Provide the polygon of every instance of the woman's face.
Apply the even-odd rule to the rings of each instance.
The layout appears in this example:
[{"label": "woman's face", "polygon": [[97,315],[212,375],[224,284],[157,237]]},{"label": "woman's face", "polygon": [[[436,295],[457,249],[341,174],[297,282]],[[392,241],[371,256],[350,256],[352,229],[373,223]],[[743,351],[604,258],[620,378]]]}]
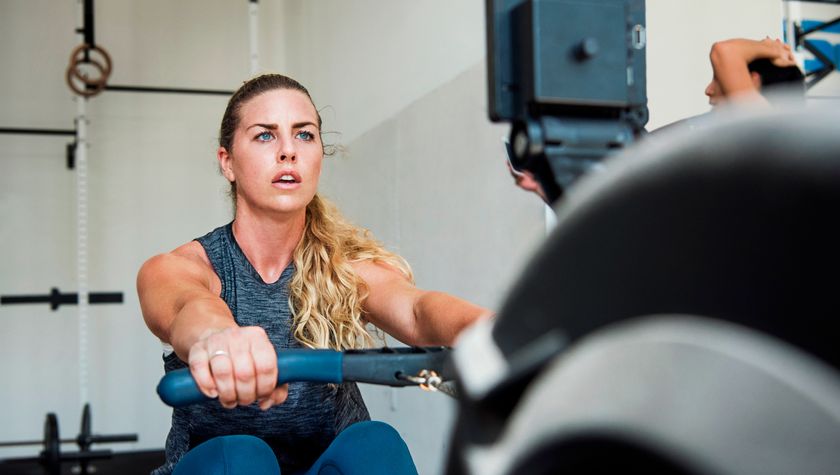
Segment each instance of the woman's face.
[{"label": "woman's face", "polygon": [[724,100],[724,96],[721,90],[721,88],[717,80],[713,78],[706,88],[704,92],[709,98],[709,103],[713,108],[720,104]]},{"label": "woman's face", "polygon": [[260,94],[242,105],[239,112],[239,123],[234,133],[232,153],[220,146],[218,156],[223,173],[228,180],[236,182],[237,196],[237,210],[259,213],[294,213],[303,211],[316,193],[323,155],[317,112],[308,96],[301,92],[290,89],[275,89]]}]

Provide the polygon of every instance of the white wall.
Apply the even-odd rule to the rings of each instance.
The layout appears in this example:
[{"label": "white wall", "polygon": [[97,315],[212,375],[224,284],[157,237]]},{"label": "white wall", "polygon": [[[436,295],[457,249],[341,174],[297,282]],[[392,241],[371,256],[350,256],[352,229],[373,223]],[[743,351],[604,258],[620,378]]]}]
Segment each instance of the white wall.
[{"label": "white wall", "polygon": [[282,23],[287,39],[287,72],[300,80],[315,94],[319,105],[332,108],[325,116],[334,113],[333,127],[342,133],[344,142],[349,142],[406,106],[480,61],[484,56],[484,2],[480,0],[398,0],[394,1],[372,0],[292,0],[284,3]]},{"label": "white wall", "polygon": [[[514,188],[505,170],[500,140],[507,127],[486,120],[484,4],[483,0],[264,0],[260,2],[260,50],[263,70],[284,72],[306,84],[323,113],[326,130],[339,131],[343,151],[326,161],[321,191],[338,202],[346,214],[410,260],[420,286],[447,291],[495,308],[528,254],[541,240],[543,217],[540,201]],[[90,289],[125,292],[125,304],[91,307],[88,353],[94,429],[98,433],[138,432],[140,442],[113,447],[119,450],[162,447],[170,412],[157,400],[153,389],[162,372],[158,344],[143,324],[134,292],[134,278],[142,260],[194,238],[230,219],[224,181],[216,172],[214,154],[218,123],[226,101],[225,97],[140,94],[106,92],[88,102],[90,138]],[[116,64],[111,84],[233,89],[248,77],[247,3],[221,0],[109,0],[96,3],[97,41],[111,52]],[[53,286],[75,292],[75,180],[64,166],[64,139],[0,135],[0,267],[0,295],[45,293]],[[649,129],[708,110],[703,90],[711,75],[707,54],[713,41],[736,36],[757,37],[781,35],[781,6],[778,0],[739,0],[737,15],[729,1],[647,0]],[[76,433],[80,414],[76,307],[68,306],[52,313],[46,306],[0,306],[0,372],[5,390],[0,396],[0,440],[40,438],[44,413],[58,412],[65,437]],[[71,128],[76,107],[63,79],[69,51],[77,44],[75,0],[0,0],[0,126]],[[374,417],[392,422],[407,440],[422,474],[439,474],[453,413],[452,400],[412,389],[362,388]],[[36,453],[33,449],[0,449],[0,457]]]}]

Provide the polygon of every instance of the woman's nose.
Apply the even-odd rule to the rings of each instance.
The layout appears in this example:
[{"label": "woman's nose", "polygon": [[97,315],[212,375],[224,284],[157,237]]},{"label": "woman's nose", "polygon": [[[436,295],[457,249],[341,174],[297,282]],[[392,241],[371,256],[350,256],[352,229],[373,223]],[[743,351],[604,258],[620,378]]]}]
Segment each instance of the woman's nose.
[{"label": "woman's nose", "polygon": [[296,161],[296,152],[292,143],[289,141],[283,144],[278,152],[278,160],[281,162],[289,161],[294,162]]},{"label": "woman's nose", "polygon": [[715,95],[717,90],[716,86],[715,81],[711,81],[707,86],[705,90],[705,95],[711,97]]}]

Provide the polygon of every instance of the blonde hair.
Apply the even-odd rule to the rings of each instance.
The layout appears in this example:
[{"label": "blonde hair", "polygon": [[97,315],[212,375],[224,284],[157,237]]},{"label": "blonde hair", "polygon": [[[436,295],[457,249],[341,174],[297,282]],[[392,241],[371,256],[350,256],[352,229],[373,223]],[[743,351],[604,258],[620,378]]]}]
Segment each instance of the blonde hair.
[{"label": "blonde hair", "polygon": [[296,270],[290,284],[289,303],[293,313],[293,330],[295,338],[307,347],[316,348],[328,348],[341,351],[369,346],[374,342],[365,327],[365,318],[362,305],[368,294],[368,290],[362,279],[355,274],[351,263],[366,260],[388,264],[403,273],[413,283],[413,275],[407,262],[399,256],[387,250],[365,230],[348,222],[334,205],[316,194],[306,209],[306,219],[303,237],[294,251],[293,260]]}]

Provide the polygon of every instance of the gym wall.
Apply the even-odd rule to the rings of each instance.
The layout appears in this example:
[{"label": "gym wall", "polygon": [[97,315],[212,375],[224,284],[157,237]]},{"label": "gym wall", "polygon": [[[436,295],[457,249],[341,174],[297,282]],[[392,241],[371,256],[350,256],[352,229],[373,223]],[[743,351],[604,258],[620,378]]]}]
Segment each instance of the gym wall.
[{"label": "gym wall", "polygon": [[[263,0],[259,2],[260,70],[290,74],[308,87],[324,119],[325,141],[338,145],[336,154],[325,162],[321,190],[351,218],[410,260],[420,287],[447,291],[494,309],[544,233],[543,206],[538,198],[515,188],[506,170],[501,139],[508,127],[487,121],[483,0],[389,1],[385,0]],[[138,443],[111,446],[115,450],[162,448],[171,411],[158,400],[153,390],[163,372],[159,344],[142,322],[134,286],[136,273],[144,259],[175,247],[229,221],[231,213],[224,180],[216,171],[215,155],[219,122],[227,99],[221,96],[105,92],[87,102],[89,129],[89,290],[124,292],[123,305],[91,305],[87,331],[87,384],[80,384],[78,307],[69,305],[52,312],[46,304],[0,307],[0,374],[6,389],[0,396],[0,441],[40,438],[44,413],[57,412],[64,437],[75,436],[85,391],[92,406],[95,433],[138,433]],[[96,2],[96,42],[110,51],[115,64],[110,84],[233,90],[249,77],[248,8],[246,0],[110,0]],[[65,137],[0,135],[4,168],[0,176],[0,295],[45,294],[55,286],[66,292],[76,292],[76,177],[64,164]],[[728,1],[647,0],[649,129],[709,110],[703,91],[712,74],[707,55],[713,41],[733,37],[781,36],[782,9],[779,0],[741,0],[737,15]],[[0,127],[72,128],[77,108],[63,79],[70,51],[78,44],[76,0],[9,0],[0,2],[0,57],[5,67],[0,79]],[[455,403],[444,395],[364,385],[363,392],[373,417],[392,423],[406,439],[422,475],[441,472]],[[0,449],[0,458],[36,454],[35,448]]]}]

